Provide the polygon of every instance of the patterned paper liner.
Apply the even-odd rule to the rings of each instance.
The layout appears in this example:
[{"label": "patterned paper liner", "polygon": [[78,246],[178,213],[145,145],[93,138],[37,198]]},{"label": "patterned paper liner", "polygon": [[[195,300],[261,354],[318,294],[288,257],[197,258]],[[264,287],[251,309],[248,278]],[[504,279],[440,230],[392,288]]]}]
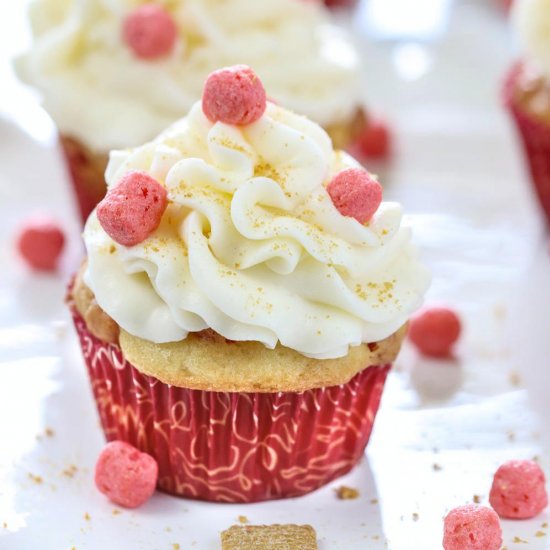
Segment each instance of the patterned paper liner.
[{"label": "patterned paper liner", "polygon": [[195,499],[224,502],[251,502],[303,495],[348,472],[362,457],[370,435],[385,381],[390,365],[367,367],[345,385],[310,390],[300,393],[232,393],[194,390],[167,385],[152,377],[144,375],[123,358],[120,348],[97,339],[88,330],[82,317],[73,309],[73,317],[83,351],[103,429],[108,440],[123,440],[154,456],[159,464],[159,489],[177,495]]},{"label": "patterned paper liner", "polygon": [[522,142],[535,190],[547,219],[550,223],[550,125],[534,117],[523,107],[518,102],[516,93],[518,80],[521,76],[523,69],[522,63],[517,63],[509,72],[505,81],[503,97],[505,104],[515,120]]},{"label": "patterned paper liner", "polygon": [[59,139],[60,143],[71,179],[72,184],[77,200],[82,223],[85,223],[89,215],[104,196],[106,192],[106,186],[104,175],[108,161],[108,154],[95,153],[90,150],[80,142],[67,136],[61,135]]}]

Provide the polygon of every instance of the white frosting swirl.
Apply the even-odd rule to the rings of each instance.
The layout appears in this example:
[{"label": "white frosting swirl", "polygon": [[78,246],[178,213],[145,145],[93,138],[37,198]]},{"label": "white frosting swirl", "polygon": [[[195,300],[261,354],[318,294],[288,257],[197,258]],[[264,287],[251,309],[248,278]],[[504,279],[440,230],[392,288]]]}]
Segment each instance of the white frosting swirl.
[{"label": "white frosting swirl", "polygon": [[330,24],[326,10],[316,2],[301,0],[264,0],[253,2],[246,0],[158,0],[172,14],[179,31],[178,43],[170,56],[152,62],[136,58],[124,42],[121,30],[124,17],[144,0],[35,0],[30,13],[36,43],[30,52],[18,60],[17,67],[21,77],[42,92],[44,105],[62,132],[77,138],[94,150],[101,151],[138,145],[153,138],[170,124],[188,112],[193,103],[200,98],[205,77],[213,70],[238,63],[248,64],[256,71],[272,95],[279,103],[324,125],[347,120],[361,103],[357,54],[340,29]]},{"label": "white frosting swirl", "polygon": [[540,70],[547,79],[550,79],[550,0],[518,0],[514,2],[513,15],[513,19],[518,32],[521,46],[528,60]]},{"label": "white frosting swirl", "polygon": [[111,187],[129,170],[145,170],[167,187],[170,202],[159,228],[142,243],[132,247],[119,246],[103,231],[94,211],[83,232],[88,253],[88,268],[85,279],[100,305],[125,331],[156,343],[181,340],[189,333],[210,327],[228,339],[260,341],[272,349],[279,341],[284,345],[314,358],[331,358],[346,355],[348,347],[385,338],[401,327],[420,302],[430,280],[425,269],[421,266],[410,243],[410,229],[400,228],[401,208],[397,203],[383,203],[369,224],[362,225],[354,219],[340,215],[324,187],[334,173],[358,164],[345,153],[333,151],[329,137],[317,124],[268,102],[266,113],[256,122],[241,128],[207,120],[198,102],[188,115],[154,141],[132,151],[114,151],[105,177]]}]

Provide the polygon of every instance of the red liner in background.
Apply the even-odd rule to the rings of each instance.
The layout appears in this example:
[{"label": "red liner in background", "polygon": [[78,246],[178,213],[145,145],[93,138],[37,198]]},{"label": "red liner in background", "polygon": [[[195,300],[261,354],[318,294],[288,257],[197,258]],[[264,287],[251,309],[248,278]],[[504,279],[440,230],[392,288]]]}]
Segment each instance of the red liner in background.
[{"label": "red liner in background", "polygon": [[548,222],[550,222],[550,125],[533,116],[518,103],[516,92],[518,82],[524,69],[520,62],[514,66],[508,74],[504,86],[503,97],[506,106],[515,120],[523,145],[535,190]]},{"label": "red liner in background", "polygon": [[105,195],[107,188],[104,175],[108,162],[108,154],[94,153],[77,140],[61,135],[59,141],[64,156],[78,204],[81,221],[85,223],[89,215]]},{"label": "red liner in background", "polygon": [[358,0],[324,0],[325,5],[329,8],[346,9],[352,10],[355,9],[358,3]]},{"label": "red liner in background", "polygon": [[300,393],[230,393],[194,390],[167,385],[154,378],[142,374],[123,358],[119,347],[97,339],[88,330],[81,316],[73,308],[73,317],[82,348],[103,428],[108,440],[123,440],[154,456],[159,464],[159,490],[189,498],[225,502],[251,502],[303,495],[348,472],[362,457],[372,429],[389,366],[372,366],[362,371],[345,385],[310,390]]}]

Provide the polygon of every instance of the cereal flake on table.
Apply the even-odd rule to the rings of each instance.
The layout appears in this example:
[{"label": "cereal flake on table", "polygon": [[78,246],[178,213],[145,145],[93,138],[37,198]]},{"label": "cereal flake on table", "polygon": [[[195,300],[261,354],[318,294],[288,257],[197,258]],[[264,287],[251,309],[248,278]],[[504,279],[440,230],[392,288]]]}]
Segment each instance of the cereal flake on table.
[{"label": "cereal flake on table", "polygon": [[360,492],[356,489],[351,487],[345,486],[340,486],[339,488],[335,489],[336,495],[338,499],[343,500],[351,500],[356,499],[360,496]]}]

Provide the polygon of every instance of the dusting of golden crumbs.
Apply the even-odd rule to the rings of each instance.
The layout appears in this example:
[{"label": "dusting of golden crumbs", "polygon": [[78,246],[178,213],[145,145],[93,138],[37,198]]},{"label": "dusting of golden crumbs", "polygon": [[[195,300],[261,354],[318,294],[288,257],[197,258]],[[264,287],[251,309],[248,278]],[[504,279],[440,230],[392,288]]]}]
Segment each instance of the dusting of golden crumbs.
[{"label": "dusting of golden crumbs", "polygon": [[234,150],[246,155],[250,157],[250,152],[248,151],[242,146],[232,141],[228,137],[219,138],[217,137],[212,140],[213,142],[222,146],[226,148]]},{"label": "dusting of golden crumbs", "polygon": [[43,479],[41,476],[30,473],[28,473],[28,478],[33,482],[37,484],[41,484],[43,483]]},{"label": "dusting of golden crumbs", "polygon": [[73,478],[76,473],[78,469],[75,465],[71,465],[62,471],[62,475],[67,476],[65,477]]}]

